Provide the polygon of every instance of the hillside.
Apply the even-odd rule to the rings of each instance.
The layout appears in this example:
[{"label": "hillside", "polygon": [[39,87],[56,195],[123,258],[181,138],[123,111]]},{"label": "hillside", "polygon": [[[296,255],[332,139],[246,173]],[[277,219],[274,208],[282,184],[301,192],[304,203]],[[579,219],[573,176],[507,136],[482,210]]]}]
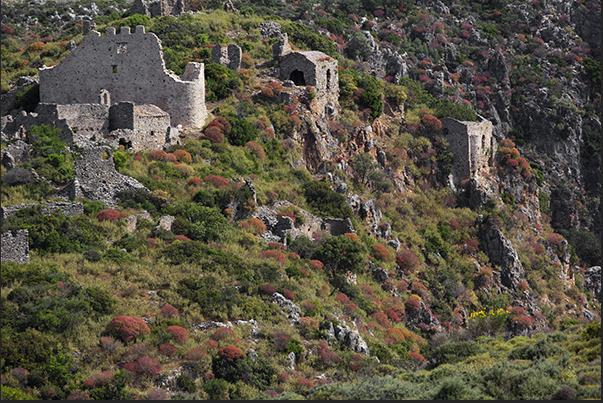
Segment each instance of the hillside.
[{"label": "hillside", "polygon": [[[307,1],[233,1],[234,11],[215,1],[185,1],[189,10],[179,17],[131,15],[131,1],[7,2],[2,14],[2,314],[1,377],[3,399],[107,400],[282,399],[601,399],[600,286],[600,1],[328,1],[319,6]],[[12,123],[33,119],[40,100],[37,69],[58,64],[83,42],[88,24],[96,31],[142,26],[160,39],[166,68],[181,77],[189,62],[205,63],[205,94],[208,117],[204,128],[182,127],[166,149],[140,149],[109,136],[95,141],[95,149],[66,143],[63,128],[39,125],[10,129]],[[322,105],[323,89],[277,76],[287,63],[273,52],[284,33],[293,51],[323,51],[315,63],[337,63],[338,102]],[[243,51],[238,71],[211,62],[214,46],[236,44]],[[463,153],[455,137],[458,125],[491,133],[492,139]],[[92,170],[102,181],[84,183],[82,171]],[[12,256],[23,244],[29,255]]]}]

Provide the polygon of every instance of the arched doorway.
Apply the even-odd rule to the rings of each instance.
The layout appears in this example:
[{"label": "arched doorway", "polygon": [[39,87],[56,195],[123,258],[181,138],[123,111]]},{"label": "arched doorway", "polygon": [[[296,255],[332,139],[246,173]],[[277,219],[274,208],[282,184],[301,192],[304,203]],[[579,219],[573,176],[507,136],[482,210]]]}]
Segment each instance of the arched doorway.
[{"label": "arched doorway", "polygon": [[306,84],[304,75],[303,71],[295,70],[291,72],[289,79],[294,82],[295,86],[305,86]]}]

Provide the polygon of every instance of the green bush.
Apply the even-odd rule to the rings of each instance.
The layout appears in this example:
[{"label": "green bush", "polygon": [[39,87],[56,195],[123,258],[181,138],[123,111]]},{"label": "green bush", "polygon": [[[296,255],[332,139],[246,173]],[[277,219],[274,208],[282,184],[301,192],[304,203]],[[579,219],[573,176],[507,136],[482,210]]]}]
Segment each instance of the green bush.
[{"label": "green bush", "polygon": [[434,351],[433,355],[436,365],[449,364],[454,364],[462,361],[471,356],[483,353],[487,351],[475,341],[462,341],[460,342],[451,342],[439,347]]},{"label": "green bush", "polygon": [[165,209],[167,213],[175,216],[176,218],[172,226],[172,233],[184,235],[193,240],[197,240],[207,243],[220,241],[225,233],[230,227],[228,220],[218,209],[202,206],[195,203],[188,202],[175,206],[170,206]]},{"label": "green bush", "polygon": [[330,189],[329,185],[325,182],[311,181],[303,184],[302,189],[307,202],[314,213],[322,217],[347,218],[352,218],[352,209],[346,204],[344,196]]},{"label": "green bush", "polygon": [[209,63],[205,65],[205,77],[207,82],[206,89],[206,100],[209,102],[214,102],[218,100],[223,99],[230,95],[234,91],[242,87],[242,82],[237,73],[224,66],[213,63]]},{"label": "green bush", "polygon": [[344,235],[330,237],[324,240],[320,246],[313,252],[312,258],[320,261],[330,270],[334,273],[350,270],[353,274],[359,272],[362,268],[366,258],[366,247],[360,242],[351,240]]},{"label": "green bush", "polygon": [[565,354],[567,351],[561,347],[555,344],[549,336],[538,339],[533,345],[528,345],[511,350],[508,355],[509,359],[520,359],[529,360],[544,359],[553,356]]},{"label": "green bush", "polygon": [[258,133],[258,129],[245,120],[239,119],[233,116],[229,116],[228,119],[232,127],[230,131],[227,133],[227,137],[230,144],[237,146],[242,146],[251,141],[256,141]]}]

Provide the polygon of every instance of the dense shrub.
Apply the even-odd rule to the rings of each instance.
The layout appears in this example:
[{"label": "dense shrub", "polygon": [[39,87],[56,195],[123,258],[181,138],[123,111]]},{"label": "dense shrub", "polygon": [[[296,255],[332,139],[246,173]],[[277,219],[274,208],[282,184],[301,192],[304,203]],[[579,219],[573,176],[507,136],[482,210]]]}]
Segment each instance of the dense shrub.
[{"label": "dense shrub", "polygon": [[254,231],[258,234],[263,234],[266,230],[266,226],[259,218],[253,217],[246,222],[254,229]]},{"label": "dense shrub", "polygon": [[173,356],[176,352],[177,351],[176,347],[170,344],[166,343],[162,344],[161,344],[158,350],[158,354],[168,357]]},{"label": "dense shrub", "polygon": [[312,256],[312,259],[321,261],[329,269],[333,272],[337,272],[341,269],[349,270],[353,273],[358,272],[362,266],[365,259],[366,250],[363,243],[350,240],[344,234],[327,238],[323,242],[315,251]]},{"label": "dense shrub", "polygon": [[396,262],[400,268],[405,271],[412,271],[418,265],[419,261],[417,256],[412,250],[408,249],[404,249],[397,254],[396,258]]},{"label": "dense shrub", "polygon": [[284,254],[280,251],[276,250],[270,250],[262,252],[261,252],[258,257],[265,258],[270,258],[275,259],[278,263],[285,264],[286,262],[286,258]]},{"label": "dense shrub", "polygon": [[302,189],[307,202],[315,213],[323,217],[346,218],[351,218],[352,214],[351,208],[346,204],[344,196],[330,189],[329,185],[325,182],[312,181],[303,184]]},{"label": "dense shrub", "polygon": [[166,332],[171,334],[172,335],[174,340],[179,343],[182,343],[189,339],[189,335],[187,331],[187,330],[180,326],[169,326],[166,330]]},{"label": "dense shrub", "polygon": [[258,129],[246,120],[238,119],[234,117],[227,117],[232,127],[229,133],[227,133],[227,137],[230,144],[237,146],[242,146],[249,142],[254,142],[257,138],[258,133]]},{"label": "dense shrub", "polygon": [[413,298],[409,298],[405,303],[405,310],[410,314],[417,314],[420,310],[421,308],[420,301],[417,300]]},{"label": "dense shrub", "polygon": [[162,317],[169,319],[176,317],[180,314],[179,313],[178,309],[169,304],[165,304],[161,309],[161,313],[160,311]]},{"label": "dense shrub", "polygon": [[234,337],[234,332],[229,328],[223,327],[218,329],[212,334],[211,338],[216,341],[222,341],[232,337]]},{"label": "dense shrub", "polygon": [[188,351],[185,356],[185,359],[189,361],[198,361],[206,357],[207,356],[207,352],[201,348],[195,347]]},{"label": "dense shrub", "polygon": [[209,175],[202,179],[204,183],[208,183],[217,188],[226,187],[230,185],[230,183],[225,178],[215,175]]},{"label": "dense shrub", "polygon": [[134,340],[146,334],[150,334],[150,329],[146,323],[141,318],[134,316],[125,316],[121,315],[114,318],[107,324],[106,329],[124,341],[127,342],[134,339]]},{"label": "dense shrub", "polygon": [[389,262],[392,258],[391,254],[388,249],[384,246],[380,244],[375,244],[372,249],[373,253],[373,256],[377,259],[385,262]]},{"label": "dense shrub", "polygon": [[128,216],[116,210],[112,209],[108,209],[102,211],[98,213],[97,217],[98,221],[115,221],[119,219],[127,217]]}]

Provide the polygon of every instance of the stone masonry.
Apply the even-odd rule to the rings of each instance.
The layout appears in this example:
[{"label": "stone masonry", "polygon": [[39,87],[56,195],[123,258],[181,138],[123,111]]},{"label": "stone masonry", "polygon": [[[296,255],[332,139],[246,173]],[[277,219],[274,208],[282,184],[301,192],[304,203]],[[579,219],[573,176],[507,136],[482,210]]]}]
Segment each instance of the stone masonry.
[{"label": "stone masonry", "polygon": [[135,179],[119,173],[116,171],[113,159],[113,151],[111,147],[106,146],[102,147],[95,147],[83,148],[80,156],[75,163],[75,178],[70,181],[68,185],[57,194],[56,196],[72,200],[78,197],[83,197],[95,201],[99,200],[104,202],[108,207],[113,208],[117,205],[116,194],[122,190],[139,189],[149,192],[150,191]]},{"label": "stone masonry", "polygon": [[131,102],[121,102],[115,105],[112,105],[109,111],[110,135],[115,138],[117,143],[134,152],[147,149],[162,149],[164,145],[173,143],[178,140],[178,130],[171,127],[169,114],[154,105],[136,105]]},{"label": "stone masonry", "polygon": [[132,15],[137,14],[146,15],[150,17],[163,16],[180,16],[187,8],[187,2],[184,0],[157,0],[153,1],[139,0],[135,0],[130,9]]},{"label": "stone masonry", "polygon": [[211,55],[211,59],[212,63],[216,63],[235,71],[239,71],[241,63],[242,55],[242,51],[240,47],[235,44],[230,44],[225,47],[221,46],[218,42],[212,49]]},{"label": "stone masonry", "polygon": [[12,232],[6,232],[1,235],[1,258],[2,262],[6,262],[11,261],[20,264],[29,263],[29,253],[28,230],[17,230],[16,233]]},{"label": "stone masonry", "polygon": [[444,135],[449,142],[450,151],[454,154],[454,166],[453,171],[454,183],[458,185],[462,180],[481,175],[481,171],[489,171],[490,167],[493,163],[493,157],[495,152],[496,144],[495,140],[492,134],[493,125],[490,121],[483,119],[478,122],[459,121],[455,119],[446,117],[441,120]]},{"label": "stone masonry", "polygon": [[24,208],[36,206],[42,206],[40,213],[43,215],[51,215],[54,211],[59,210],[66,216],[74,216],[83,214],[84,210],[81,202],[72,203],[68,202],[51,202],[33,203],[26,203],[17,205],[1,207],[2,217],[6,218],[15,214],[20,210]]},{"label": "stone masonry", "polygon": [[170,115],[172,124],[190,127],[200,127],[204,125],[207,114],[205,99],[204,64],[190,62],[186,67],[184,74],[180,77],[167,70],[163,59],[161,42],[154,33],[145,33],[145,27],[140,24],[132,34],[129,27],[122,27],[117,35],[115,28],[107,27],[105,36],[94,30],[57,66],[40,68],[40,101],[44,103],[65,104],[86,104],[99,103],[99,97],[102,92],[112,104],[128,101],[138,104],[150,104],[155,105]]},{"label": "stone masonry", "polygon": [[338,105],[339,92],[338,79],[338,64],[336,60],[321,52],[317,51],[308,51],[306,52],[291,52],[284,55],[280,61],[280,68],[279,72],[281,81],[290,80],[297,86],[313,86],[316,92],[315,107],[315,112],[323,114],[328,103]]}]

